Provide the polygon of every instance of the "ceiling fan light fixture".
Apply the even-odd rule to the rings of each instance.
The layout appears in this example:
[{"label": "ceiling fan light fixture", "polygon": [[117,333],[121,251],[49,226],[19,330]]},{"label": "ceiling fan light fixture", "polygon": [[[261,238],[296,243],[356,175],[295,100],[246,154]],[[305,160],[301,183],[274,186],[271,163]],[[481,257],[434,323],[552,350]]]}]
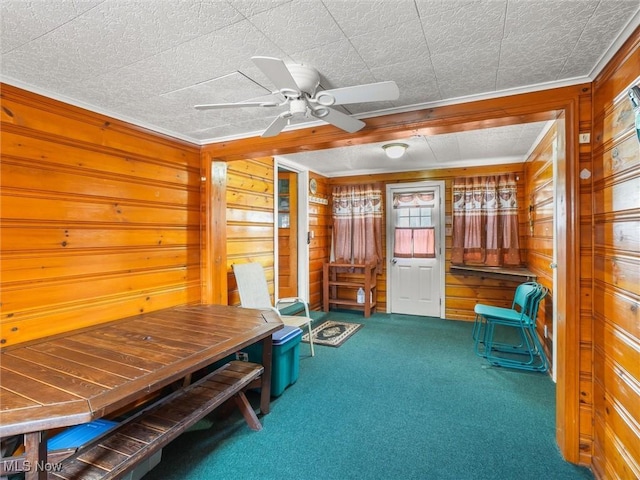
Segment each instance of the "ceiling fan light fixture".
[{"label": "ceiling fan light fixture", "polygon": [[408,145],[404,143],[389,143],[391,144],[386,144],[382,146],[383,149],[387,157],[391,159],[397,159],[402,157],[408,147]]}]

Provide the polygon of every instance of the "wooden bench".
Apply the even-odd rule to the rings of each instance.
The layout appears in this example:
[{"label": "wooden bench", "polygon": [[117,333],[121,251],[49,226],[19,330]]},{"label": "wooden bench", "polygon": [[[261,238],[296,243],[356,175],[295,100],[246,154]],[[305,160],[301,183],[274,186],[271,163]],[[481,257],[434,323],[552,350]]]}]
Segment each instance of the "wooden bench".
[{"label": "wooden bench", "polygon": [[59,471],[49,471],[48,479],[90,480],[118,478],[132,469],[142,461],[151,456],[177,437],[187,429],[229,399],[234,399],[250,428],[257,431],[262,428],[261,424],[243,391],[261,377],[263,370],[262,365],[245,362],[234,361],[225,365],[198,381],[163,398],[132,416],[79,450],[61,463]]}]

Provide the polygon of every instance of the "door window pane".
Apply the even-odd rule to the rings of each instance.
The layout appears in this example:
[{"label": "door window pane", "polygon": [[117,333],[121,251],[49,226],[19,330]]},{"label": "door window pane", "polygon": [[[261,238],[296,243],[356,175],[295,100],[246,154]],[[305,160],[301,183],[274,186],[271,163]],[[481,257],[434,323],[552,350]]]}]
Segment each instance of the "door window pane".
[{"label": "door window pane", "polygon": [[435,258],[435,228],[432,215],[435,204],[435,193],[430,191],[410,193],[393,193],[393,206],[395,214],[394,256],[402,258]]}]

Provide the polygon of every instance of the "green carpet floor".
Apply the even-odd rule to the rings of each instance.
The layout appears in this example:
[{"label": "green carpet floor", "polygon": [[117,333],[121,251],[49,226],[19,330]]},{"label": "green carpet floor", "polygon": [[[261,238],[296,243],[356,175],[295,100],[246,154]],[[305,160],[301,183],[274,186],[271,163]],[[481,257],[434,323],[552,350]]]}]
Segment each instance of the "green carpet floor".
[{"label": "green carpet floor", "polygon": [[364,327],[338,348],[316,345],[316,357],[308,357],[308,344],[301,343],[300,373],[298,381],[272,402],[271,414],[261,418],[264,428],[259,432],[252,432],[237,413],[222,420],[213,417],[164,448],[162,462],[143,479],[173,480],[334,479],[488,479],[504,480],[537,479],[593,479],[590,471],[563,461],[555,442],[555,385],[547,375],[492,367],[474,354],[470,323],[420,317],[377,314],[366,320],[360,314],[332,312],[324,318],[364,323]]}]

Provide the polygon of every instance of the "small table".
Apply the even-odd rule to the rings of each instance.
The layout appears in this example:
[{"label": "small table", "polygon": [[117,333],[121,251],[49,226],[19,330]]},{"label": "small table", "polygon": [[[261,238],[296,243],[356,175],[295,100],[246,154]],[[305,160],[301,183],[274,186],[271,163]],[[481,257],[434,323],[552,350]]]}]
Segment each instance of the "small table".
[{"label": "small table", "polygon": [[450,268],[450,273],[455,274],[474,275],[489,278],[523,282],[528,281],[536,281],[537,277],[534,273],[524,267],[493,267],[473,266],[451,265]]},{"label": "small table", "polygon": [[[368,318],[376,310],[377,302],[376,264],[355,264],[330,262],[323,265],[323,311],[329,312],[331,305],[342,306],[349,308],[362,308],[364,317]],[[364,293],[363,301],[359,302],[357,298],[357,292],[360,288]],[[339,296],[342,289],[350,293],[349,298]],[[341,280],[340,275],[346,277]]]}]

